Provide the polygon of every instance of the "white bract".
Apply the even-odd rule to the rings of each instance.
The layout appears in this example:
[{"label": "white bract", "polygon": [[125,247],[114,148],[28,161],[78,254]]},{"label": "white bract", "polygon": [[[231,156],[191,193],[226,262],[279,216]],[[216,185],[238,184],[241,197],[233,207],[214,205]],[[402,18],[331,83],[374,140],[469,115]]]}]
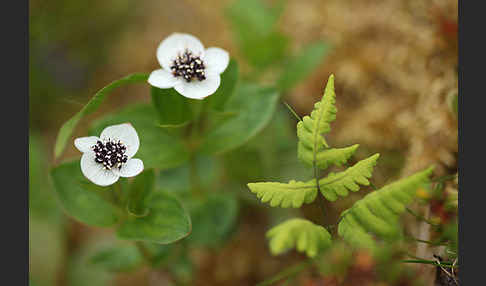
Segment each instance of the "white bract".
[{"label": "white bract", "polygon": [[75,139],[74,144],[78,150],[83,153],[80,164],[83,175],[92,182],[101,186],[107,186],[113,184],[121,177],[132,177],[138,175],[144,168],[142,160],[132,158],[138,150],[139,146],[139,137],[132,125],[128,123],[116,125],[106,127],[102,132],[99,138],[95,136],[83,137]]},{"label": "white bract", "polygon": [[212,47],[205,49],[202,43],[195,37],[188,34],[174,33],[162,41],[158,47],[156,56],[162,68],[154,71],[150,74],[148,81],[151,85],[162,89],[169,88],[173,88],[179,93],[187,98],[198,99],[202,99],[214,93],[218,88],[220,84],[220,75],[227,68],[229,61],[229,56],[228,52],[220,48]]}]

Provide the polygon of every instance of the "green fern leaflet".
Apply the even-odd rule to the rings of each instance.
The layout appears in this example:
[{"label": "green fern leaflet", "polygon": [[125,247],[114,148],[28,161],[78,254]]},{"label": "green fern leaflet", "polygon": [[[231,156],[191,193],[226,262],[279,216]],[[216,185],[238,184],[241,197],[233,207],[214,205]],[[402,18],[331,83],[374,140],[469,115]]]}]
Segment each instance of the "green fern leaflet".
[{"label": "green fern leaflet", "polygon": [[268,231],[266,235],[270,240],[269,244],[271,253],[275,255],[281,254],[294,247],[300,252],[305,252],[307,256],[314,257],[322,250],[328,248],[332,243],[330,234],[324,227],[317,225],[307,220],[298,218],[294,218],[286,221],[274,227]]},{"label": "green fern leaflet", "polygon": [[377,153],[366,159],[360,161],[351,167],[350,167],[344,171],[336,173],[331,172],[328,176],[320,180],[319,184],[322,195],[329,201],[335,201],[340,196],[344,197],[348,195],[348,190],[355,192],[359,191],[360,189],[359,185],[368,186],[370,183],[368,179],[371,178],[373,169],[380,155]]},{"label": "green fern leaflet", "polygon": [[[271,207],[281,207],[285,208],[290,207],[297,208],[301,207],[303,203],[312,203],[315,199],[317,195],[317,186],[314,179],[307,182],[290,181],[288,184],[282,183],[271,182],[249,183],[248,186],[252,193],[256,193],[257,197],[264,203],[269,203]],[[335,173],[331,173],[326,177],[319,180],[319,187],[323,196],[330,201],[336,201],[339,195],[343,197],[348,195],[348,190],[355,192],[360,189],[359,185],[364,185],[366,186],[370,184],[368,179],[372,174],[373,169],[380,154],[376,154],[368,158],[360,161],[353,166],[341,172]]]},{"label": "green fern leaflet", "polygon": [[[330,123],[335,120],[337,111],[335,104],[334,77],[332,74],[328,80],[322,100],[314,105],[314,109],[309,116],[305,116],[297,125],[297,135],[299,139],[298,156],[302,161],[312,166],[323,159],[324,155],[319,155],[324,149],[329,147],[327,143],[322,135],[329,132],[331,130]],[[352,153],[350,154],[349,150],[342,150],[340,151],[334,151],[333,155],[339,154],[340,162],[346,161]],[[323,160],[327,162],[331,160]]]},{"label": "green fern leaflet", "polygon": [[251,183],[247,184],[252,193],[256,193],[257,197],[264,203],[270,202],[269,203],[271,207],[279,207],[286,208],[290,207],[297,208],[301,207],[303,203],[311,203],[315,200],[317,193],[317,188],[314,180],[306,182],[298,182],[293,180],[288,183],[267,182]]},{"label": "green fern leaflet", "polygon": [[374,248],[375,244],[372,234],[387,240],[399,238],[401,235],[401,228],[399,224],[399,215],[404,212],[406,205],[410,203],[414,197],[417,189],[422,185],[429,182],[429,177],[432,173],[433,169],[432,167],[408,177],[395,182],[367,195],[362,199],[358,201],[350,208],[341,214],[341,220],[338,226],[338,234],[346,241],[352,245],[357,247]]}]

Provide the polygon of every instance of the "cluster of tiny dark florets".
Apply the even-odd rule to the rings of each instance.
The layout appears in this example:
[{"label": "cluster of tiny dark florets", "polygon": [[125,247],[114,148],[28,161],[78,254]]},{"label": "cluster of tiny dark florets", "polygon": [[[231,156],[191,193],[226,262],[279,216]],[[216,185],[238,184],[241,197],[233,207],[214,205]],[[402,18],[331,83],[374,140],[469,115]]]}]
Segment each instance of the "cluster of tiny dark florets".
[{"label": "cluster of tiny dark florets", "polygon": [[179,55],[173,62],[171,69],[172,73],[175,77],[182,76],[189,83],[193,78],[197,78],[200,81],[206,79],[205,70],[205,66],[203,62],[199,56],[193,55],[191,51],[187,50],[185,52]]},{"label": "cluster of tiny dark florets", "polygon": [[118,140],[116,141],[109,139],[102,141],[98,140],[96,144],[92,148],[95,153],[95,162],[102,164],[104,169],[110,170],[115,167],[120,169],[124,163],[126,163],[128,159],[128,155],[125,155],[126,150],[126,146]]}]

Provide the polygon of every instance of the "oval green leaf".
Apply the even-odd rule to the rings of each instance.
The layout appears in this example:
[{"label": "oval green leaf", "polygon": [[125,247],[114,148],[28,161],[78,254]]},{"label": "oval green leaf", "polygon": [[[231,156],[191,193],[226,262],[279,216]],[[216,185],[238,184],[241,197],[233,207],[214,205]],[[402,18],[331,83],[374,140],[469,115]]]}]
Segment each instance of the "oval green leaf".
[{"label": "oval green leaf", "polygon": [[237,114],[228,120],[217,128],[211,130],[205,135],[199,151],[204,154],[219,154],[236,148],[242,145],[254,136],[268,124],[275,111],[279,96],[279,94],[276,89],[269,87],[262,87],[254,84],[246,83],[240,83],[237,88],[234,95],[230,98],[224,111],[233,111]]},{"label": "oval green leaf", "polygon": [[193,244],[203,246],[216,246],[223,242],[227,238],[231,231],[235,227],[238,211],[238,202],[234,195],[223,193],[212,193],[206,200],[193,202],[191,208],[191,215],[193,222],[193,231],[187,241]]},{"label": "oval green leaf", "polygon": [[214,94],[213,94],[207,98],[207,103],[211,109],[219,111],[223,111],[226,104],[229,98],[233,95],[236,84],[238,79],[238,75],[239,71],[237,62],[233,59],[231,59],[228,66],[225,71],[221,75],[221,84]]},{"label": "oval green leaf", "polygon": [[168,89],[162,89],[151,86],[151,92],[152,104],[153,104],[157,112],[159,120],[159,124],[162,126],[185,126],[191,120],[192,116],[189,99],[179,94],[176,90],[172,88]]},{"label": "oval green leaf", "polygon": [[122,211],[106,199],[111,195],[112,189],[108,187],[99,187],[90,182],[82,175],[80,167],[80,160],[62,164],[51,171],[51,175],[59,201],[66,212],[75,219],[92,226],[108,227],[116,224],[119,220]]},{"label": "oval green leaf", "polygon": [[163,244],[171,243],[186,237],[191,231],[192,227],[190,217],[182,205],[174,196],[162,191],[156,191],[145,200],[145,207],[149,209],[148,215],[141,217],[130,217],[124,222],[120,226],[117,231],[117,235],[122,239],[151,242]]}]

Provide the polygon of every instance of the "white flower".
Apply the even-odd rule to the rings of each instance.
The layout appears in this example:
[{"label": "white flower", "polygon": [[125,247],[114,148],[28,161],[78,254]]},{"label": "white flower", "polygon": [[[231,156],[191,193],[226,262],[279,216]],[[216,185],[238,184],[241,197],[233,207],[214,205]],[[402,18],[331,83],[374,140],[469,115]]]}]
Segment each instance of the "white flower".
[{"label": "white flower", "polygon": [[214,93],[218,88],[220,84],[220,74],[227,68],[229,61],[229,56],[228,52],[220,48],[212,47],[205,49],[202,43],[195,37],[188,34],[174,33],[160,43],[157,50],[157,58],[162,68],[154,71],[150,75],[148,82],[153,86],[164,89],[167,88],[173,88],[182,95],[188,98],[197,99],[202,99]]},{"label": "white flower", "polygon": [[121,177],[132,177],[138,175],[144,168],[142,160],[132,158],[138,150],[139,146],[139,137],[132,125],[128,123],[116,125],[106,127],[102,132],[99,138],[95,136],[83,137],[75,139],[74,144],[78,150],[82,152],[81,162],[81,170],[85,177],[95,184],[102,186],[107,186],[113,184]]}]

